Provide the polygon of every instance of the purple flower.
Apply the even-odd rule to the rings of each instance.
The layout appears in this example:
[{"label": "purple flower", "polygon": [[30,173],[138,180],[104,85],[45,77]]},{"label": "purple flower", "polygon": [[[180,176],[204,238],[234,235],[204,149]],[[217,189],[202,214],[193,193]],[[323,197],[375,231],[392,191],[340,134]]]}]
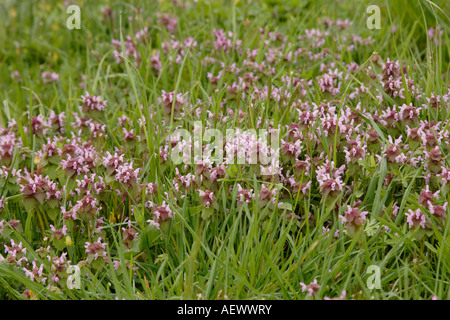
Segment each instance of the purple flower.
[{"label": "purple flower", "polygon": [[215,197],[214,193],[208,190],[202,191],[204,190],[198,190],[202,203],[206,208],[209,208],[212,203],[214,203],[216,198]]},{"label": "purple flower", "polygon": [[49,83],[57,81],[59,79],[59,75],[57,73],[53,72],[49,72],[45,71],[47,72],[43,72],[41,76],[42,76],[42,79],[43,83]]},{"label": "purple flower", "polygon": [[361,142],[361,137],[359,134],[356,138],[356,140],[348,139],[347,140],[349,146],[344,146],[344,151],[347,163],[354,163],[354,164],[358,162],[358,160],[363,159],[367,151],[367,144]]},{"label": "purple flower", "polygon": [[115,176],[116,181],[117,181],[129,188],[134,188],[137,184],[139,180],[139,173],[141,170],[141,168],[133,169],[133,164],[131,163],[126,163],[124,164],[119,166],[116,171],[117,172]]},{"label": "purple flower", "polygon": [[153,212],[154,216],[155,214],[156,222],[163,222],[173,218],[173,214],[168,204],[164,203],[166,202],[164,200],[161,206],[156,206],[156,208],[154,208]]},{"label": "purple flower", "polygon": [[440,192],[440,190],[439,190],[434,193],[432,193],[429,189],[429,185],[426,185],[426,188],[421,190],[418,200],[419,204],[423,205],[421,206],[426,206],[429,202],[433,200],[433,198],[437,199]]},{"label": "purple flower", "polygon": [[103,157],[103,164],[107,170],[109,175],[110,174],[116,171],[116,169],[117,169],[124,164],[124,154],[118,155],[116,152],[113,156],[108,150],[105,157]]},{"label": "purple flower", "polygon": [[88,165],[87,165],[83,156],[79,156],[75,158],[72,158],[70,154],[68,154],[67,159],[61,161],[61,167],[65,170],[67,175],[71,177],[75,175],[80,175],[86,173],[90,172],[89,171]]},{"label": "purple flower", "polygon": [[355,207],[348,206],[348,207],[343,216],[338,216],[341,218],[342,222],[346,223],[347,225],[356,228],[360,226],[364,223],[366,219],[367,211],[360,211],[359,208]]},{"label": "purple flower", "polygon": [[237,200],[238,204],[249,204],[254,198],[253,189],[250,189],[250,190],[242,188],[240,184],[238,182],[237,187],[238,192],[237,195]]},{"label": "purple flower", "polygon": [[163,106],[163,110],[164,114],[169,115],[172,113],[172,105],[174,109],[174,114],[178,114],[181,112],[181,108],[185,105],[185,100],[182,95],[182,93],[178,93],[175,97],[175,92],[167,92],[163,90],[162,89],[162,94],[160,98],[158,98],[158,100]]},{"label": "purple flower", "polygon": [[40,175],[35,174],[31,175],[27,173],[27,175],[22,177],[21,188],[20,186],[22,195],[26,198],[33,198],[40,202],[39,203],[43,204],[45,200],[53,200],[51,199],[61,200],[61,191],[57,187],[56,183],[50,180],[48,176],[44,178]]},{"label": "purple flower", "polygon": [[131,248],[131,244],[134,239],[138,236],[138,233],[134,228],[130,227],[128,228],[122,228],[122,235],[123,243],[126,248]]},{"label": "purple flower", "polygon": [[107,259],[107,254],[106,249],[107,243],[102,243],[101,241],[101,237],[99,237],[96,242],[85,242],[85,251],[88,255],[88,258],[91,257],[95,260],[102,258]]},{"label": "purple flower", "polygon": [[67,227],[65,224],[62,229],[57,229],[52,225],[50,225],[51,231],[52,229],[52,234],[53,238],[57,240],[61,240],[63,237],[67,235]]},{"label": "purple flower", "polygon": [[43,269],[44,265],[42,264],[41,263],[39,267],[37,267],[36,261],[33,261],[31,270],[30,270],[26,267],[23,268],[24,272],[25,270],[25,275],[33,281],[38,282],[42,282],[40,283],[45,284],[47,277],[43,277]]},{"label": "purple flower", "polygon": [[28,261],[26,257],[25,256],[27,252],[26,248],[23,248],[23,245],[21,241],[18,245],[15,243],[13,239],[10,240],[12,246],[6,246],[8,245],[4,244],[5,252],[7,255],[4,261],[9,264],[18,265],[16,266],[21,266],[24,261]]},{"label": "purple flower", "polygon": [[167,30],[172,33],[176,31],[177,27],[177,21],[176,17],[172,16],[170,16],[167,14],[158,14],[159,18],[158,20],[158,24],[164,25]]},{"label": "purple flower", "polygon": [[79,107],[84,113],[88,113],[94,111],[104,111],[107,106],[107,101],[102,99],[100,96],[92,96],[86,90],[85,95],[86,96],[81,95],[83,104]]},{"label": "purple flower", "polygon": [[22,79],[20,74],[18,70],[16,70],[12,72],[11,75],[11,79],[13,79],[14,81],[14,79],[18,81],[16,82],[22,82]]},{"label": "purple flower", "polygon": [[410,209],[407,211],[409,212],[404,214],[407,216],[407,221],[410,229],[411,228],[416,227],[420,224],[421,228],[425,228],[425,225],[427,221],[425,216],[420,209],[418,209],[415,211],[414,211]]},{"label": "purple flower", "polygon": [[302,288],[302,292],[307,292],[309,296],[315,296],[315,295],[318,291],[320,289],[320,285],[318,285],[317,280],[318,279],[314,279],[314,281],[307,285],[305,283],[301,282],[298,284],[300,284]]},{"label": "purple flower", "polygon": [[335,168],[334,162],[329,163],[327,159],[324,165],[317,168],[316,172],[321,192],[323,195],[327,194],[336,195],[343,190],[343,188],[345,185],[341,178],[343,174],[345,169],[345,164],[338,168]]},{"label": "purple flower", "polygon": [[75,220],[79,219],[86,220],[92,220],[96,217],[98,213],[103,207],[97,207],[99,201],[91,195],[88,190],[86,195],[80,200],[68,211],[62,206],[63,219],[70,219]]}]

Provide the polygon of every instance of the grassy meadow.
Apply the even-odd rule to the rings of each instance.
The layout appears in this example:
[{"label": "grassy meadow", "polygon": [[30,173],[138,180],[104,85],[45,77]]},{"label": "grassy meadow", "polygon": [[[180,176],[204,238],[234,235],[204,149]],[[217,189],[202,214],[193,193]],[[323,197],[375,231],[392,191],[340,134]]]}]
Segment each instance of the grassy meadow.
[{"label": "grassy meadow", "polygon": [[[291,0],[58,1],[2,0],[0,10],[0,299],[79,300],[212,299],[266,299],[445,300],[450,298],[450,228],[448,212],[450,181],[450,2],[421,0],[371,1]],[[376,13],[366,9],[373,4],[379,8],[379,28],[372,28]],[[78,30],[76,11],[66,12],[71,4],[80,9]]]}]

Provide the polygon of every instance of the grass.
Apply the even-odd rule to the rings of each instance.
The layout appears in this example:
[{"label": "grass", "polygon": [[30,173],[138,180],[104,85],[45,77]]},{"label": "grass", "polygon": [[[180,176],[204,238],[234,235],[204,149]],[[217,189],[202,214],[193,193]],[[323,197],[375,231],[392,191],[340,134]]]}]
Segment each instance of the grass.
[{"label": "grass", "polygon": [[[150,199],[159,206],[166,200],[175,216],[157,230],[148,224],[153,212],[143,205],[148,199],[116,181],[106,181],[111,186],[99,200],[104,221],[98,234],[91,222],[69,225],[70,246],[67,241],[57,246],[49,226],[68,224],[59,210],[53,219],[46,203],[28,209],[18,188],[8,175],[0,178],[5,204],[0,220],[19,220],[24,228],[5,227],[0,254],[7,255],[3,248],[12,239],[26,247],[28,261],[44,265],[44,274],[55,274],[46,256],[37,249],[49,246],[51,259],[65,252],[72,265],[80,265],[82,273],[80,289],[68,289],[65,282],[69,274],[62,272],[60,283],[37,283],[26,276],[23,268],[0,261],[0,299],[317,299],[340,297],[344,290],[348,299],[450,299],[450,239],[448,218],[440,224],[426,211],[432,225],[425,236],[420,228],[409,229],[405,214],[420,207],[417,198],[424,186],[427,170],[423,165],[394,167],[374,155],[385,146],[392,132],[363,113],[348,96],[361,84],[370,85],[373,90],[357,99],[365,109],[381,113],[388,106],[414,103],[419,108],[431,94],[445,95],[449,87],[449,4],[445,1],[265,1],[186,1],[186,7],[173,5],[171,1],[75,1],[81,8],[81,30],[66,29],[67,11],[61,1],[7,0],[0,3],[0,78],[1,124],[5,129],[13,118],[17,121],[16,133],[23,143],[14,147],[14,157],[6,167],[34,171],[44,164],[43,173],[66,188],[59,205],[69,209],[80,199],[68,193],[76,187],[75,177],[67,177],[60,165],[36,158],[48,137],[29,133],[33,130],[29,115],[49,117],[51,110],[65,113],[66,132],[60,136],[78,135],[75,115],[86,91],[107,101],[107,108],[93,119],[105,127],[105,134],[96,139],[89,131],[79,134],[83,141],[91,141],[100,157],[119,148],[140,172],[141,182],[158,184],[158,190]],[[307,193],[294,192],[280,181],[266,182],[249,166],[227,166],[227,174],[213,187],[217,202],[213,210],[204,207],[196,190],[175,191],[176,168],[185,173],[196,171],[192,165],[187,169],[160,160],[160,148],[176,129],[183,128],[192,133],[195,120],[224,132],[229,128],[254,129],[273,121],[273,128],[280,126],[286,140],[286,126],[297,121],[298,101],[318,104],[336,100],[339,119],[344,116],[344,105],[360,115],[364,124],[373,127],[380,136],[380,149],[373,149],[358,165],[358,172],[345,171],[342,181],[353,189],[326,198],[315,184]],[[308,30],[320,27],[324,17],[353,21],[346,34],[332,28],[323,46],[333,53],[316,61],[303,60],[297,64],[284,61],[277,64],[273,73],[259,75],[256,88],[268,87],[266,98],[253,101],[251,94],[230,96],[226,88],[239,78],[236,70],[205,62],[205,57],[213,57],[228,66],[243,68],[247,56],[233,49],[226,52],[213,47],[215,29],[230,30],[232,43],[241,38],[242,53],[257,48],[256,63],[266,62],[270,46],[263,43],[270,31],[282,33],[289,45],[282,49],[285,55],[297,46],[316,54],[323,50],[297,38]],[[404,101],[385,93],[379,82],[367,76],[367,66],[378,69],[373,60],[374,52],[410,68],[416,88],[423,89],[423,96],[416,102],[410,87],[404,84]],[[300,184],[307,182],[326,158],[334,160],[336,169],[346,162],[338,130],[326,137],[323,123],[315,122],[318,142],[305,141],[302,153],[317,157],[323,151],[324,155],[311,169],[308,176],[301,174]],[[331,97],[320,90],[317,76],[322,74],[321,65],[334,63],[338,70],[348,77],[337,96]],[[263,182],[277,192],[275,210],[256,201],[239,206],[237,184],[260,195]],[[338,216],[358,200],[369,213],[364,225],[351,237]],[[183,94],[185,112],[192,106],[205,106],[200,113],[187,112],[181,117],[176,116],[174,100],[167,117],[158,99],[163,91]],[[86,261],[85,242],[95,242],[101,235],[110,262],[99,265]],[[136,67],[134,58],[126,55],[127,38],[148,27],[149,40],[135,45],[143,62]],[[181,41],[190,37],[207,48],[188,46],[177,63],[177,50],[164,51],[163,42],[170,39]],[[296,96],[293,88],[281,80],[291,73],[312,83],[304,97]],[[381,7],[381,30],[368,30],[366,9],[371,3]],[[351,34],[373,38],[372,44],[345,51],[342,38]],[[449,114],[448,108],[421,110],[421,120],[446,122]],[[117,120],[123,114],[129,118],[126,128],[141,136],[141,141],[130,143],[123,140],[123,131]],[[122,229],[129,225],[125,218],[132,220],[139,235],[130,247],[125,247]],[[381,268],[381,288],[370,290],[367,284],[371,264]],[[159,22],[157,13],[164,13],[177,18],[176,28],[172,33]],[[444,30],[439,46],[427,35],[427,30],[438,25]],[[316,278],[321,286],[313,297],[303,292],[300,283],[310,284]],[[44,70],[59,73],[59,81],[44,84],[41,77]],[[116,63],[111,39],[119,40],[124,62]],[[149,60],[156,52],[160,52],[161,70],[155,73]],[[288,101],[276,100],[277,90],[287,90],[291,93]],[[104,19],[100,9],[111,7],[115,15],[112,20]],[[355,61],[360,71],[352,74],[343,66]],[[108,179],[100,163],[90,171]],[[215,86],[208,80],[207,72],[215,76],[224,71]],[[19,70],[23,82],[11,79],[11,72]],[[450,198],[443,186],[439,198],[443,202]],[[399,207],[397,216],[388,215],[396,201]],[[440,146],[448,168],[447,148],[443,142]],[[406,136],[406,127],[400,125],[395,134]],[[385,100],[379,104],[375,89],[380,89]],[[282,158],[282,164],[292,171],[292,163]],[[301,219],[287,219],[287,214],[298,215]],[[118,196],[114,189],[120,189],[125,198]]]}]

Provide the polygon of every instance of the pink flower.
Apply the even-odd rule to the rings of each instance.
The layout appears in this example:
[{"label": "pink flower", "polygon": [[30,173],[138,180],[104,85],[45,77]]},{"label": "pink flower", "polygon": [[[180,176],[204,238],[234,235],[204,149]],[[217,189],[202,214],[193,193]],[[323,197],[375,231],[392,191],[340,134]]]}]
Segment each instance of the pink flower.
[{"label": "pink flower", "polygon": [[227,38],[227,36],[223,30],[213,30],[215,38],[214,44],[215,50],[219,50],[223,49],[223,50],[226,54],[231,47],[232,47],[232,43],[231,39],[228,38],[232,36],[231,32],[230,31]]},{"label": "pink flower", "polygon": [[[387,160],[390,163],[403,165],[404,164],[411,164],[416,165],[418,160],[419,159],[410,157],[411,152],[409,152],[405,155],[402,151],[406,149],[401,143],[402,137],[401,135],[394,142],[391,136],[388,136],[388,140],[389,144],[388,145],[383,153],[383,155]],[[375,156],[381,161],[381,157],[378,155]]]},{"label": "pink flower", "polygon": [[42,77],[43,83],[50,83],[58,80],[59,79],[59,75],[57,73],[53,72],[47,72],[47,71],[42,73]]},{"label": "pink flower", "polygon": [[61,163],[60,163],[62,167],[66,172],[69,177],[71,177],[75,175],[81,175],[81,174],[89,172],[89,170],[88,165],[87,165],[83,156],[79,156],[75,158],[72,158],[70,154],[68,154],[67,159],[61,161]]},{"label": "pink flower", "polygon": [[302,149],[301,140],[297,140],[295,143],[291,143],[287,142],[282,139],[281,140],[281,148],[283,155],[284,155],[290,158],[297,158],[300,154]]},{"label": "pink flower", "polygon": [[94,122],[90,122],[89,124],[89,128],[92,134],[92,137],[95,138],[103,136],[106,138],[108,136],[105,134],[106,130],[106,125],[103,125],[99,123]]},{"label": "pink flower", "polygon": [[311,296],[315,296],[315,295],[318,291],[320,289],[320,285],[318,285],[317,280],[318,279],[314,279],[314,281],[308,285],[307,285],[302,282],[298,283],[300,284],[302,288],[302,292],[308,292],[308,295]]},{"label": "pink flower", "polygon": [[445,185],[449,184],[450,180],[450,168],[446,168],[442,166],[441,167],[442,170],[441,173],[436,176],[441,179],[441,183],[444,185]]},{"label": "pink flower", "polygon": [[168,204],[165,203],[165,201],[163,201],[162,205],[155,208],[153,212],[156,218],[156,222],[160,223],[158,222],[162,221],[163,222],[169,220],[167,219],[173,218],[173,214]]},{"label": "pink flower", "polygon": [[38,267],[37,268],[36,261],[33,261],[32,264],[32,269],[30,270],[26,267],[23,268],[24,272],[25,270],[25,275],[33,281],[40,282],[44,285],[47,279],[46,277],[43,277],[43,269],[44,265],[42,264]]},{"label": "pink flower", "polygon": [[145,189],[145,194],[148,195],[153,194],[157,194],[158,188],[157,184],[155,183],[143,183],[145,184],[141,184],[140,189],[141,191],[144,187]]},{"label": "pink flower", "polygon": [[253,200],[254,196],[253,191],[253,189],[249,190],[245,189],[242,188],[240,184],[237,184],[238,191],[237,196],[237,200],[238,204],[249,203]]},{"label": "pink flower", "polygon": [[107,243],[102,243],[101,241],[101,237],[99,237],[96,242],[91,243],[89,242],[85,242],[85,251],[88,255],[88,257],[93,257],[93,260],[97,260],[99,257],[107,259],[107,254],[106,249]]},{"label": "pink flower", "polygon": [[131,248],[131,244],[134,239],[138,236],[138,232],[132,227],[131,226],[128,228],[122,228],[122,235],[123,243],[127,248]]},{"label": "pink flower", "polygon": [[15,133],[6,129],[1,130],[3,131],[1,135],[0,136],[0,160],[5,164],[9,164],[12,159],[14,153],[14,149],[15,147],[20,149],[22,146],[22,141],[16,137]]},{"label": "pink flower", "polygon": [[209,175],[210,181],[213,182],[214,182],[218,179],[222,178],[226,176],[226,172],[225,167],[224,165],[217,165],[217,166],[211,169]]},{"label": "pink flower", "polygon": [[163,108],[164,114],[169,115],[172,113],[172,105],[174,109],[174,114],[178,114],[181,112],[181,108],[185,105],[185,100],[182,95],[182,93],[178,93],[175,97],[175,92],[166,92],[162,89],[162,94],[160,98],[158,98],[158,100],[163,106]]},{"label": "pink flower", "polygon": [[7,256],[4,260],[6,263],[15,265],[20,266],[21,266],[24,261],[28,261],[26,257],[25,256],[27,252],[27,249],[23,247],[22,241],[18,244],[15,243],[13,239],[9,241],[11,242],[11,246],[6,246],[8,245],[4,244],[5,252]]},{"label": "pink flower", "polygon": [[65,121],[64,122],[65,117],[65,113],[63,112],[59,113],[61,114],[56,114],[54,110],[51,110],[48,119],[48,126],[50,127],[57,132],[63,134],[65,131],[64,127]]},{"label": "pink flower", "polygon": [[404,214],[407,216],[407,221],[410,229],[419,225],[422,227],[420,228],[425,228],[426,221],[426,217],[425,216],[420,209],[415,210],[417,211],[413,211],[410,209],[407,211],[409,212]]},{"label": "pink flower", "polygon": [[396,62],[390,61],[389,56],[384,64],[383,62],[382,71],[382,72],[385,76],[390,77],[388,76],[398,77],[401,75],[401,71],[399,61],[397,60]]},{"label": "pink flower", "polygon": [[79,129],[81,130],[84,128],[90,128],[90,125],[92,121],[93,120],[87,117],[80,117],[77,113],[73,113],[73,114],[75,118],[75,122],[71,123],[74,127]]},{"label": "pink flower", "polygon": [[[99,194],[103,192],[106,188],[105,182],[101,176],[96,176],[95,172],[94,174],[89,175],[91,176],[84,175],[84,179],[82,180],[76,180],[77,184],[77,188],[73,189],[80,195],[88,193],[90,186],[94,190],[95,194]],[[99,180],[100,181],[95,181],[95,180]]]},{"label": "pink flower", "polygon": [[298,128],[305,129],[311,127],[314,123],[316,119],[318,112],[317,110],[313,111],[306,110],[304,111],[297,109],[297,110],[299,113],[299,117],[300,127]]},{"label": "pink flower", "polygon": [[361,143],[361,138],[359,134],[356,139],[357,140],[347,139],[347,141],[349,145],[348,147],[344,146],[344,151],[347,163],[357,163],[359,159],[363,159],[366,153],[367,145],[366,143]]},{"label": "pink flower", "polygon": [[319,76],[318,82],[320,89],[323,93],[328,92],[333,96],[337,95],[339,93],[341,84],[339,83],[338,85],[337,81],[337,77],[335,75],[331,74],[323,74],[320,78]]},{"label": "pink flower", "polygon": [[129,188],[134,188],[137,184],[139,180],[139,173],[141,169],[142,168],[140,168],[133,170],[133,164],[131,163],[125,163],[117,168],[115,177],[116,181],[117,181]]},{"label": "pink flower", "polygon": [[[125,41],[124,40],[125,50],[125,55],[129,58],[134,60],[134,65],[138,68],[140,64],[142,59],[140,54],[136,47],[136,46],[132,38],[128,35],[127,34]],[[113,38],[112,43],[115,47],[117,49],[113,51],[112,54],[116,60],[116,63],[120,63],[123,61],[123,57],[121,49],[121,42],[118,40],[114,39]]]},{"label": "pink flower", "polygon": [[358,227],[365,223],[367,212],[368,211],[360,211],[359,208],[355,207],[348,206],[347,210],[345,211],[344,216],[339,216],[343,222],[354,227]]},{"label": "pink flower", "polygon": [[445,218],[447,217],[446,212],[448,204],[448,202],[444,202],[446,203],[442,206],[440,205],[433,205],[429,200],[428,203],[428,208],[431,214],[435,216],[441,223],[443,223]]},{"label": "pink flower", "polygon": [[270,201],[276,200],[276,194],[277,194],[276,190],[271,190],[267,188],[264,184],[263,185],[262,183],[260,192],[258,196],[258,199],[264,203],[266,203]]},{"label": "pink flower", "polygon": [[412,105],[412,103],[411,102],[409,106],[405,104],[399,107],[398,118],[398,120],[406,120],[410,123],[413,123],[418,122],[421,108],[417,108]]},{"label": "pink flower", "polygon": [[113,12],[112,8],[109,7],[107,8],[102,9],[102,14],[105,21],[109,20],[113,20],[114,16],[114,12]]},{"label": "pink flower", "polygon": [[440,150],[439,146],[436,145],[435,147],[428,152],[428,151],[424,150],[425,158],[427,162],[424,166],[425,168],[429,168],[432,172],[437,173],[438,173],[441,168],[444,161],[441,150]]},{"label": "pink flower", "polygon": [[429,185],[426,185],[426,188],[421,190],[418,200],[419,204],[423,205],[421,206],[426,206],[433,198],[437,199],[440,192],[440,190],[439,190],[434,193],[432,193],[429,189]]},{"label": "pink flower", "polygon": [[439,45],[439,39],[442,34],[443,36],[444,30],[441,30],[440,26],[438,25],[437,24],[436,28],[429,28],[427,32],[428,36],[435,42],[438,47]]},{"label": "pink flower", "polygon": [[118,122],[120,126],[123,126],[131,120],[125,115],[120,116],[122,117],[117,118]]},{"label": "pink flower", "polygon": [[319,183],[320,188],[323,195],[328,194],[335,195],[342,191],[345,185],[341,178],[343,174],[345,169],[345,165],[340,166],[342,167],[336,168],[334,166],[334,162],[329,163],[327,159],[324,165],[317,168],[316,172],[317,176],[317,180]]},{"label": "pink flower", "polygon": [[62,207],[63,219],[71,219],[75,220],[78,219],[89,220],[93,220],[102,208],[103,207],[97,207],[99,201],[91,195],[88,190],[86,195],[80,200],[67,212],[64,207]]},{"label": "pink flower", "polygon": [[177,21],[176,17],[170,16],[167,14],[161,14],[163,15],[159,15],[158,23],[164,25],[168,31],[172,33],[176,31],[177,27]]},{"label": "pink flower", "polygon": [[38,115],[37,117],[31,117],[31,123],[32,133],[39,136],[46,135],[47,131],[48,131],[49,125],[48,123],[42,115]]},{"label": "pink flower", "polygon": [[50,227],[53,233],[52,234],[53,238],[57,240],[61,240],[63,237],[67,235],[67,227],[65,224],[62,229],[57,229],[52,225],[50,225]]},{"label": "pink flower", "polygon": [[203,205],[207,208],[209,208],[211,204],[215,201],[215,197],[214,193],[208,190],[202,191],[203,190],[198,190],[200,198],[201,198],[202,202]]},{"label": "pink flower", "polygon": [[346,295],[346,291],[344,290],[343,290],[340,297],[333,298],[325,297],[324,296],[324,300],[345,300]]},{"label": "pink flower", "polygon": [[144,28],[138,31],[135,35],[136,40],[139,42],[144,42],[149,39],[148,27],[146,25]]},{"label": "pink flower", "polygon": [[124,154],[118,155],[116,152],[113,156],[108,150],[105,157],[103,157],[103,164],[107,170],[109,175],[110,174],[114,172],[114,171],[124,164]]},{"label": "pink flower", "polygon": [[20,74],[18,70],[16,70],[12,72],[11,75],[11,79],[14,79],[12,80],[16,79],[18,83],[19,82],[22,82],[22,79]]},{"label": "pink flower", "polygon": [[28,174],[22,177],[21,190],[22,195],[26,198],[32,198],[36,199],[39,203],[43,204],[45,200],[53,200],[51,199],[61,200],[61,191],[57,189],[56,183],[50,180],[49,180],[48,176],[44,178],[40,175],[33,174],[33,176]]},{"label": "pink flower", "polygon": [[309,172],[311,167],[311,164],[310,157],[306,155],[306,160],[302,161],[297,159],[295,164],[294,165],[294,173],[301,177],[302,173],[304,176],[309,176]]},{"label": "pink flower", "polygon": [[158,76],[161,72],[162,68],[162,64],[160,58],[160,52],[158,51],[151,57],[150,62],[150,67],[157,72]]},{"label": "pink flower", "polygon": [[83,103],[82,106],[79,107],[83,112],[88,113],[94,111],[104,111],[107,106],[107,101],[102,99],[100,96],[91,96],[86,90],[85,96],[81,95]]},{"label": "pink flower", "polygon": [[51,270],[53,274],[52,278],[51,278],[53,282],[59,282],[59,275],[65,272],[67,269],[71,261],[66,259],[67,253],[62,253],[61,257],[55,257],[51,258],[48,254],[47,258],[51,263]]}]

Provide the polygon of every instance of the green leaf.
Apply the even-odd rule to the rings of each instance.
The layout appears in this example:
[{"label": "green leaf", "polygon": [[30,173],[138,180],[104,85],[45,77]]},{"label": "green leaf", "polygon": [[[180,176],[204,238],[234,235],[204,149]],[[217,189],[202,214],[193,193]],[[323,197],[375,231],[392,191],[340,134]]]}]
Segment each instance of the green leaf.
[{"label": "green leaf", "polygon": [[292,207],[291,203],[287,202],[279,202],[278,207],[279,209],[284,210],[292,211],[293,210]]},{"label": "green leaf", "polygon": [[140,248],[141,243],[143,240],[143,236],[141,235],[139,235],[135,237],[131,242],[130,248],[129,248],[125,250],[126,252],[129,251],[136,253],[138,253],[141,251]]},{"label": "green leaf", "polygon": [[145,228],[145,232],[139,244],[139,247],[140,251],[147,249],[148,249],[161,234],[160,230],[157,229],[157,227],[151,224],[148,224]]},{"label": "green leaf", "polygon": [[45,212],[49,218],[53,221],[56,221],[60,212],[60,209],[58,208],[50,208],[45,211]]},{"label": "green leaf", "polygon": [[24,198],[23,200],[23,204],[25,208],[25,210],[29,213],[31,213],[35,208],[38,202],[33,198]]},{"label": "green leaf", "polygon": [[375,235],[379,229],[380,224],[377,220],[373,219],[369,219],[366,224],[364,230],[367,235],[368,236],[370,237]]},{"label": "green leaf", "polygon": [[44,193],[40,192],[41,193],[37,193],[36,192],[35,197],[41,205],[44,204],[45,198],[46,200],[46,195]]},{"label": "green leaf", "polygon": [[65,238],[63,237],[62,239],[58,240],[54,239],[53,242],[54,247],[58,250],[61,251],[63,251],[66,246],[65,243]]},{"label": "green leaf", "polygon": [[190,214],[193,215],[197,214],[198,213],[202,212],[202,211],[204,207],[203,205],[201,205],[197,206],[188,208]]},{"label": "green leaf", "polygon": [[48,204],[49,207],[53,209],[56,208],[59,203],[60,202],[56,199],[51,199],[45,203]]},{"label": "green leaf", "polygon": [[425,241],[425,245],[426,245],[428,249],[430,249],[433,253],[438,254],[438,250],[429,243],[430,242]]},{"label": "green leaf", "polygon": [[214,209],[212,208],[205,208],[202,212],[202,219],[204,220],[208,220],[212,215],[213,217],[214,211]]}]

